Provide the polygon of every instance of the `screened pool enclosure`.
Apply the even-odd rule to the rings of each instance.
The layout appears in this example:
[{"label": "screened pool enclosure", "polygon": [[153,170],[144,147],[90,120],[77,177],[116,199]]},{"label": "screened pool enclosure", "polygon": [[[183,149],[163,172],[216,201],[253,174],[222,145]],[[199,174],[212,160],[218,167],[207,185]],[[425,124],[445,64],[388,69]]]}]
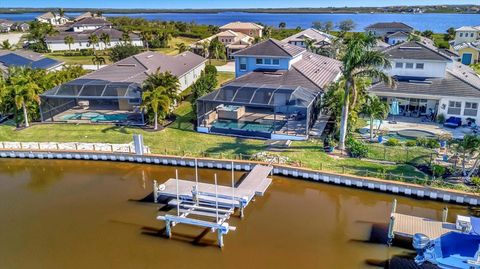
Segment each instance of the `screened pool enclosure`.
[{"label": "screened pool enclosure", "polygon": [[197,124],[199,132],[213,133],[273,139],[306,139],[309,130],[318,115],[317,102],[320,93],[301,87],[287,86],[231,83],[216,91],[197,99]]},{"label": "screened pool enclosure", "polygon": [[95,79],[77,79],[54,88],[40,95],[41,101],[40,111],[42,121],[77,122],[87,122],[91,123],[106,122],[122,123],[132,125],[139,125],[144,123],[143,115],[140,108],[141,98],[141,89],[139,83],[125,82],[113,82]]}]

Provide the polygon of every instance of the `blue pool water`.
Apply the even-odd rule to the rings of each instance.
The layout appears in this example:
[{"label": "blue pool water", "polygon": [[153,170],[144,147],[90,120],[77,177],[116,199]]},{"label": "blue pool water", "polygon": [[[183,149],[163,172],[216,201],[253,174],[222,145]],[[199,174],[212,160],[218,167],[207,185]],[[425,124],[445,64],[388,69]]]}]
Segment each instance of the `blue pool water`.
[{"label": "blue pool water", "polygon": [[264,120],[261,122],[236,121],[233,120],[218,120],[214,122],[211,125],[217,128],[232,129],[246,130],[251,131],[271,133],[275,130],[279,130],[283,125],[283,123],[279,122],[274,123],[274,121],[270,121]]},{"label": "blue pool water", "polygon": [[79,120],[83,119],[85,120],[89,120],[92,122],[115,122],[126,121],[129,115],[125,114],[104,114],[93,112],[84,112],[86,113],[81,113],[67,114],[61,117],[62,120]]}]

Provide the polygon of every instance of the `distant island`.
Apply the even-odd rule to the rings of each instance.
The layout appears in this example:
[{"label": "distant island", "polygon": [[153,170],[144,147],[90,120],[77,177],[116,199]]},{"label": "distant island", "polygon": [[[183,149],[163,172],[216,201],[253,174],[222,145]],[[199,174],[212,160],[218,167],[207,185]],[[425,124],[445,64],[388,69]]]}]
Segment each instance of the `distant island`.
[{"label": "distant island", "polygon": [[[337,7],[315,8],[252,8],[230,9],[126,9],[104,8],[100,9],[78,8],[65,8],[64,12],[73,12],[100,11],[104,13],[126,14],[139,13],[210,13],[233,12],[262,13],[296,13],[300,14],[315,13],[401,13],[431,13],[480,14],[480,5],[419,5],[415,6],[397,6],[375,7]],[[46,12],[59,9],[57,7],[51,7],[47,8],[0,8],[0,13],[7,14],[35,13]]]}]

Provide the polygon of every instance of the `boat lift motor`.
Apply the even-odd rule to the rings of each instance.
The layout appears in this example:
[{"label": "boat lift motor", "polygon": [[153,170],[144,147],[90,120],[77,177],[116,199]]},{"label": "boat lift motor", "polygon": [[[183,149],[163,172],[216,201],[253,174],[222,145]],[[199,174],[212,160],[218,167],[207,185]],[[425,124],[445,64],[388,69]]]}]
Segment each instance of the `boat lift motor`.
[{"label": "boat lift motor", "polygon": [[413,248],[417,251],[417,255],[414,260],[417,265],[421,265],[426,261],[425,254],[426,250],[430,247],[431,243],[430,238],[424,234],[418,233],[416,233],[413,237],[413,243],[412,241]]}]

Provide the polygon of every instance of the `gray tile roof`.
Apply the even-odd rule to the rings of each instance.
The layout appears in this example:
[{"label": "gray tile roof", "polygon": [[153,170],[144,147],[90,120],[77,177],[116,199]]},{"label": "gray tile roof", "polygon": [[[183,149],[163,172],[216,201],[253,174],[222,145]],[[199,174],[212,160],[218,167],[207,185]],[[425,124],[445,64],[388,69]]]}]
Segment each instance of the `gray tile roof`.
[{"label": "gray tile roof", "polygon": [[96,17],[85,17],[75,22],[71,27],[91,26],[110,26],[113,24],[102,18]]},{"label": "gray tile roof", "polygon": [[[63,31],[59,33],[52,36],[46,36],[46,43],[53,42],[64,42],[65,36],[72,36],[76,42],[88,42],[88,38],[91,34],[95,34],[99,37],[104,33],[109,35],[111,41],[119,41],[123,34],[123,32],[113,28],[106,27],[102,27],[95,30],[90,30],[79,32]],[[139,36],[133,33],[129,34],[131,40],[142,40]]]},{"label": "gray tile roof", "polygon": [[306,49],[290,44],[270,38],[268,40],[258,43],[243,50],[237,52],[232,55],[236,56],[260,56],[283,57],[294,57],[306,51]]},{"label": "gray tile roof", "polygon": [[397,88],[393,89],[382,83],[374,84],[368,91],[378,94],[402,94],[427,95],[441,97],[447,96],[470,97],[480,98],[480,77],[470,68],[460,63],[455,63],[454,67],[446,72],[445,78],[426,79],[410,78],[398,78]]},{"label": "gray tile roof", "polygon": [[404,23],[400,22],[380,22],[368,26],[364,29],[397,29],[400,31],[405,31],[409,32],[413,30],[414,28]]},{"label": "gray tile roof", "polygon": [[315,40],[317,42],[325,41],[326,42],[331,43],[331,40],[335,37],[329,34],[325,33],[313,28],[309,28],[291,36],[284,39],[281,41],[288,43],[288,42],[303,41],[307,39]]},{"label": "gray tile roof", "polygon": [[394,37],[408,37],[409,35],[410,34],[402,31],[397,31],[391,34],[389,34],[385,37],[389,38]]},{"label": "gray tile roof", "polygon": [[408,59],[427,60],[448,61],[452,61],[449,57],[439,52],[435,47],[429,46],[420,42],[409,41],[385,48],[383,51],[389,58],[394,59]]}]

